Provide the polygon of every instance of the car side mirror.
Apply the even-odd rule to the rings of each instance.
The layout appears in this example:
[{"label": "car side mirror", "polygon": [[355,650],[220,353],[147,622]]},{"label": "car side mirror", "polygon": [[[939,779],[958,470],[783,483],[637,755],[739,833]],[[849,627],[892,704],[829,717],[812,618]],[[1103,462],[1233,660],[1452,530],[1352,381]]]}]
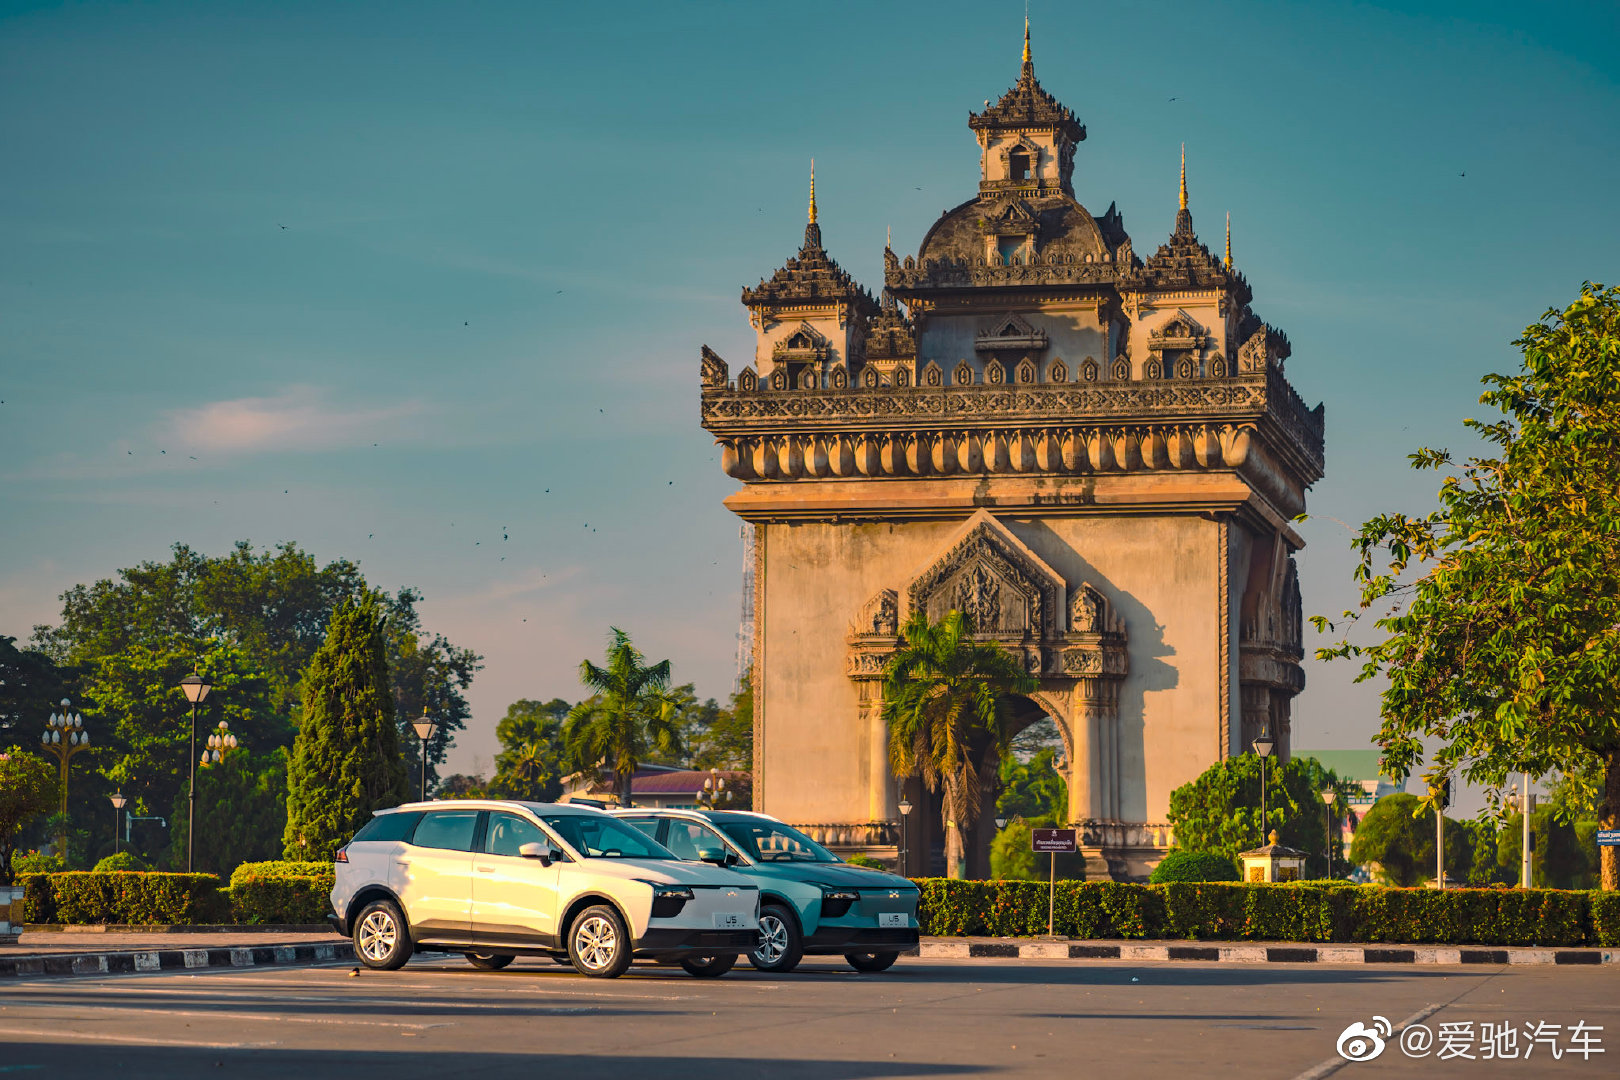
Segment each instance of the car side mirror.
[{"label": "car side mirror", "polygon": [[728,867],[736,866],[741,864],[742,860],[735,852],[727,851],[725,856],[724,865]]},{"label": "car side mirror", "polygon": [[718,848],[699,848],[698,853],[699,861],[720,866],[727,866],[730,853]]},{"label": "car side mirror", "polygon": [[557,853],[548,845],[537,842],[523,843],[519,848],[519,855],[524,858],[530,858],[537,859],[543,867],[549,867]]}]

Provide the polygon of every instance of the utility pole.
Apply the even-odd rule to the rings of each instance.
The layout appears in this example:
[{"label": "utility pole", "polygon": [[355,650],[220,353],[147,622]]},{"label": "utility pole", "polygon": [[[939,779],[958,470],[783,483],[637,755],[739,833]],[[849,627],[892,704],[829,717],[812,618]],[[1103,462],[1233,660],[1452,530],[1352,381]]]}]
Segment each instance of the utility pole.
[{"label": "utility pole", "polygon": [[1522,778],[1522,793],[1519,801],[1522,819],[1521,854],[1521,887],[1527,889],[1533,886],[1532,869],[1532,851],[1533,837],[1531,825],[1531,816],[1535,808],[1535,795],[1530,791],[1531,779],[1529,773],[1523,773]]}]

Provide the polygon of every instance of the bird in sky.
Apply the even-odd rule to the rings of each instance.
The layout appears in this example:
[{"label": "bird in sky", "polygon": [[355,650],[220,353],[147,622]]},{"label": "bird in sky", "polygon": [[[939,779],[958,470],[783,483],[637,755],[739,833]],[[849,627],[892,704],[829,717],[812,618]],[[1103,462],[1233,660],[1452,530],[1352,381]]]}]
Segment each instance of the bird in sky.
[{"label": "bird in sky", "polygon": [[194,455],[188,455],[188,459],[193,460],[198,460],[198,458]]},{"label": "bird in sky", "polygon": [[1170,102],[1174,102],[1175,101],[1179,99],[1176,97],[1171,97],[1167,100]]},{"label": "bird in sky", "polygon": [[287,226],[283,224],[278,223],[280,229],[285,230],[287,229]]}]

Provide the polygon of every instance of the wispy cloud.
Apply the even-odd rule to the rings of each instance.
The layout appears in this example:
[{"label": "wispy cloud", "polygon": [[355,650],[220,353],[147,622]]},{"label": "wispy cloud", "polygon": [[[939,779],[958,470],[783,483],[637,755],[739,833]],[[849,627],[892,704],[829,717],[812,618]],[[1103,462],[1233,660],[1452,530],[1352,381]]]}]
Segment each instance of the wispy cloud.
[{"label": "wispy cloud", "polygon": [[162,426],[178,446],[219,453],[246,453],[270,451],[326,450],[374,442],[381,435],[397,437],[399,424],[424,412],[423,403],[412,401],[381,404],[356,404],[333,401],[328,393],[311,386],[294,386],[275,396],[237,398],[169,412]]}]

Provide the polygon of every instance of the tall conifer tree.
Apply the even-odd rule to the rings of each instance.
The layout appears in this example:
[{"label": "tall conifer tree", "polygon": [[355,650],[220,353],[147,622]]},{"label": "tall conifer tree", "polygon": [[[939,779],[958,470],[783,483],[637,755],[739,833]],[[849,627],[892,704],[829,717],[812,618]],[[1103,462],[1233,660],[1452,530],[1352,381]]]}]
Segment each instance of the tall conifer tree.
[{"label": "tall conifer tree", "polygon": [[344,601],[332,616],[325,642],[315,653],[302,681],[302,724],[295,741],[289,772],[288,813],[283,845],[288,859],[328,860],[379,809],[397,805],[408,797],[406,769],[401,758],[386,656],[385,616],[375,595],[367,594],[357,602]]}]

